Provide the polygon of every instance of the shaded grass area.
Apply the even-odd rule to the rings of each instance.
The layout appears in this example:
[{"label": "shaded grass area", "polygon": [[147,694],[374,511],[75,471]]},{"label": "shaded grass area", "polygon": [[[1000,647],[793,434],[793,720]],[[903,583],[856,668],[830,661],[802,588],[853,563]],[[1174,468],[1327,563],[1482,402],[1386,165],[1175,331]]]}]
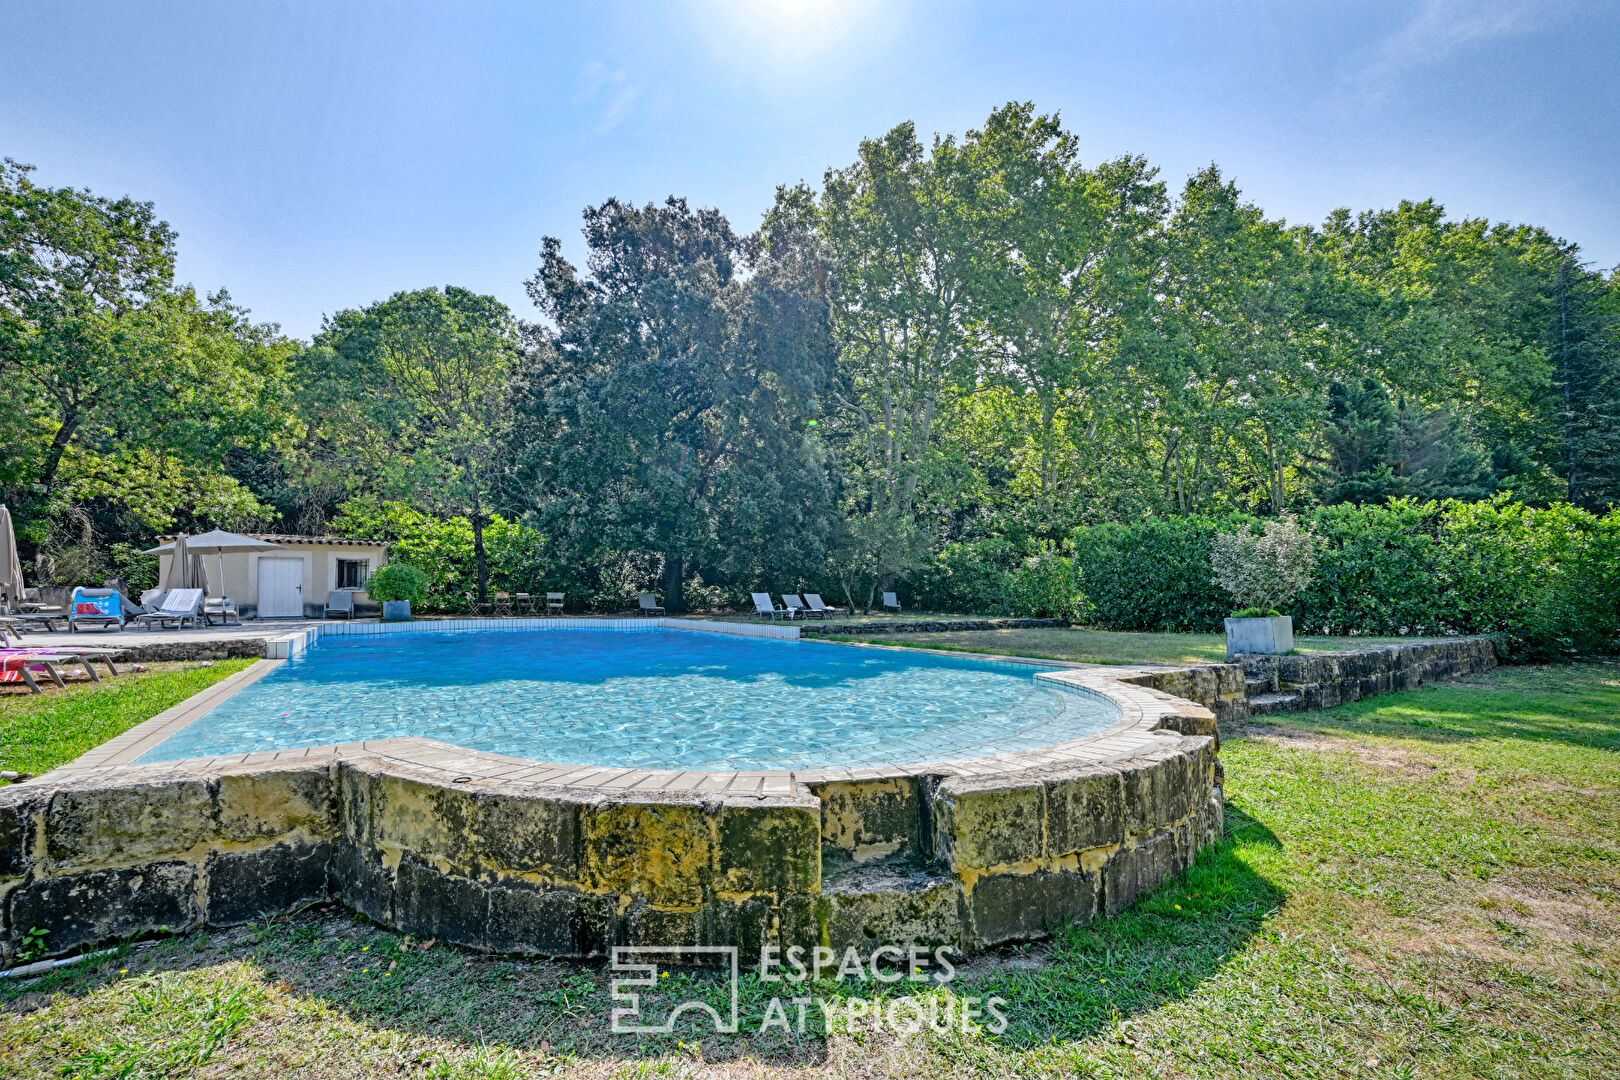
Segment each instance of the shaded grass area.
[{"label": "shaded grass area", "polygon": [[[746,976],[741,992],[742,1033],[720,1037],[689,1025],[668,1036],[611,1035],[609,974],[603,965],[486,957],[384,931],[338,909],[320,909],[233,931],[186,935],[22,984],[0,983],[0,1073],[10,1076],[802,1077],[1614,1077],[1620,1069],[1620,666],[1594,663],[1568,667],[1510,669],[1235,731],[1223,747],[1228,799],[1227,837],[1189,872],[1119,918],[973,959],[947,987],[826,982],[785,992],[826,998],[832,1020],[812,1006],[805,1032],[760,1029],[766,1001],[784,987]],[[918,1009],[971,995],[1003,997],[1008,1030],[899,1033],[845,1020],[838,1003],[852,995],[911,999]],[[723,1004],[725,987],[709,972],[675,972],[643,1004],[652,1016],[688,995]]]},{"label": "shaded grass area", "polygon": [[70,682],[65,690],[42,681],[45,692],[36,696],[23,688],[0,695],[0,769],[37,774],[67,762],[251,664],[252,660],[226,660],[213,662],[157,663],[138,673],[121,667],[124,673],[95,684],[87,679]]},{"label": "shaded grass area", "polygon": [[[1182,664],[1226,662],[1224,634],[1163,633],[1130,633],[1071,628],[1037,628],[861,636],[858,632],[828,637],[834,640],[1082,662],[1120,665],[1141,664]],[[1295,639],[1297,653],[1316,654],[1427,640],[1421,638],[1300,636]]]}]

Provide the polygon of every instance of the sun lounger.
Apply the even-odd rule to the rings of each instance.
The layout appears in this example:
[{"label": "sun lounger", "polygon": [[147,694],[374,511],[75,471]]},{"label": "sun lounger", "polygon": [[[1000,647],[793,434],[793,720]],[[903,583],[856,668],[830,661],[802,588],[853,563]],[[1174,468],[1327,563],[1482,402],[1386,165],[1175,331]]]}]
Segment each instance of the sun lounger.
[{"label": "sun lounger", "polygon": [[788,613],[788,618],[804,618],[810,613],[801,597],[796,594],[782,594],[784,608]]},{"label": "sun lounger", "polygon": [[644,592],[638,596],[639,612],[644,616],[663,615],[667,612],[664,607],[657,605],[653,594]]},{"label": "sun lounger", "polygon": [[76,648],[44,649],[0,648],[0,683],[23,682],[34,694],[41,692],[31,669],[36,667],[44,671],[58,687],[65,688],[66,683],[56,666],[64,664],[79,664],[94,683],[100,681],[92,662],[98,659],[106,664],[111,675],[119,675],[112,658],[123,651],[119,649],[88,649]]},{"label": "sun lounger", "polygon": [[56,679],[53,664],[70,663],[81,665],[92,682],[99,682],[100,678],[93,666],[94,661],[105,663],[110,674],[116,676],[120,673],[114,664],[113,659],[123,653],[124,649],[104,649],[67,646],[59,648],[28,649],[24,648],[0,648],[0,658],[26,657],[33,663],[44,664]]},{"label": "sun lounger", "polygon": [[229,597],[206,597],[203,606],[203,613],[207,622],[212,624],[216,618],[224,625],[228,625],[230,619],[235,619],[237,624],[241,626],[241,619],[234,599]]},{"label": "sun lounger", "polygon": [[65,688],[65,684],[60,675],[49,662],[38,660],[30,653],[23,652],[15,654],[0,654],[0,683],[22,682],[35,694],[42,693],[28,665],[33,664],[44,668],[58,686]]},{"label": "sun lounger", "polygon": [[203,589],[176,589],[169,591],[156,611],[138,616],[136,622],[146,627],[155,622],[165,629],[170,621],[183,628],[188,621],[195,627],[200,627],[205,619],[202,611],[204,596]]},{"label": "sun lounger", "polygon": [[97,625],[122,630],[124,623],[124,597],[114,589],[89,589],[80,587],[74,590],[71,600],[68,624],[71,632],[78,632],[82,625]]},{"label": "sun lounger", "polygon": [[841,613],[843,609],[826,605],[819,594],[803,594],[805,599],[809,612],[817,614],[824,619],[834,613]]},{"label": "sun lounger", "polygon": [[783,607],[777,607],[768,593],[751,593],[751,597],[755,607],[755,614],[760,616],[774,619],[788,615],[787,609]]},{"label": "sun lounger", "polygon": [[884,592],[882,598],[882,607],[886,610],[891,609],[898,614],[902,609],[895,592]]}]

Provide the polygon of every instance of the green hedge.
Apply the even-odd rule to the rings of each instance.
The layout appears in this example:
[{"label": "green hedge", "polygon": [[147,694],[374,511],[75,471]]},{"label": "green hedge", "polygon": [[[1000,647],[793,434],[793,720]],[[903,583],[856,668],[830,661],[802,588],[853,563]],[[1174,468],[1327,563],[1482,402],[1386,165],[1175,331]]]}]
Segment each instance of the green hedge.
[{"label": "green hedge", "polygon": [[[1620,520],[1567,506],[1529,507],[1502,497],[1479,503],[1394,500],[1381,506],[1323,506],[1303,516],[1327,541],[1314,584],[1288,607],[1298,632],[1370,635],[1496,633],[1510,651],[1534,657],[1614,650],[1620,643]],[[1208,557],[1211,538],[1219,531],[1258,524],[1258,518],[1152,520],[1130,525],[1108,524],[1081,529],[1072,540],[1082,620],[1099,628],[1144,631],[1217,631],[1233,602],[1211,579]]]},{"label": "green hedge", "polygon": [[922,610],[982,615],[1074,619],[1079,616],[1078,593],[1073,560],[1038,544],[1019,544],[1002,537],[946,544],[928,566],[907,575],[901,587],[909,604]]}]

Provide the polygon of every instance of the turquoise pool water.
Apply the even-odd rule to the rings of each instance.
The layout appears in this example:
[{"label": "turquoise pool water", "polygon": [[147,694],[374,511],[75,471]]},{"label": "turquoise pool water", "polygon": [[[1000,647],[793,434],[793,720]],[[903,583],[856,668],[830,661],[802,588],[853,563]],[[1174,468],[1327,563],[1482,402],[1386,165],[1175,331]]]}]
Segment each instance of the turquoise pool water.
[{"label": "turquoise pool water", "polygon": [[649,628],[422,632],[327,637],[271,674],[253,683],[145,755],[141,761],[161,761],[414,735],[486,751],[561,763],[692,769],[786,769],[916,762],[1032,748],[1076,738],[1111,726],[1122,715],[1112,703],[1037,680],[1031,666],[817,643]]}]

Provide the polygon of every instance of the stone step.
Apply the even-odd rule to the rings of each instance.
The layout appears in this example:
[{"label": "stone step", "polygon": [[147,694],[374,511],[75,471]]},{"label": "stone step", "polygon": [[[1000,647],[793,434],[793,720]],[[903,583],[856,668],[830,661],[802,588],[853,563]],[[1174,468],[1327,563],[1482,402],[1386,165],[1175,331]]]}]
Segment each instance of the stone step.
[{"label": "stone step", "polygon": [[1304,707],[1303,695],[1297,691],[1285,691],[1274,693],[1267,693],[1249,697],[1249,703],[1252,715],[1265,715],[1277,713],[1303,711]]},{"label": "stone step", "polygon": [[1250,677],[1245,680],[1246,695],[1251,698],[1255,696],[1272,692],[1272,680],[1268,677]]}]

